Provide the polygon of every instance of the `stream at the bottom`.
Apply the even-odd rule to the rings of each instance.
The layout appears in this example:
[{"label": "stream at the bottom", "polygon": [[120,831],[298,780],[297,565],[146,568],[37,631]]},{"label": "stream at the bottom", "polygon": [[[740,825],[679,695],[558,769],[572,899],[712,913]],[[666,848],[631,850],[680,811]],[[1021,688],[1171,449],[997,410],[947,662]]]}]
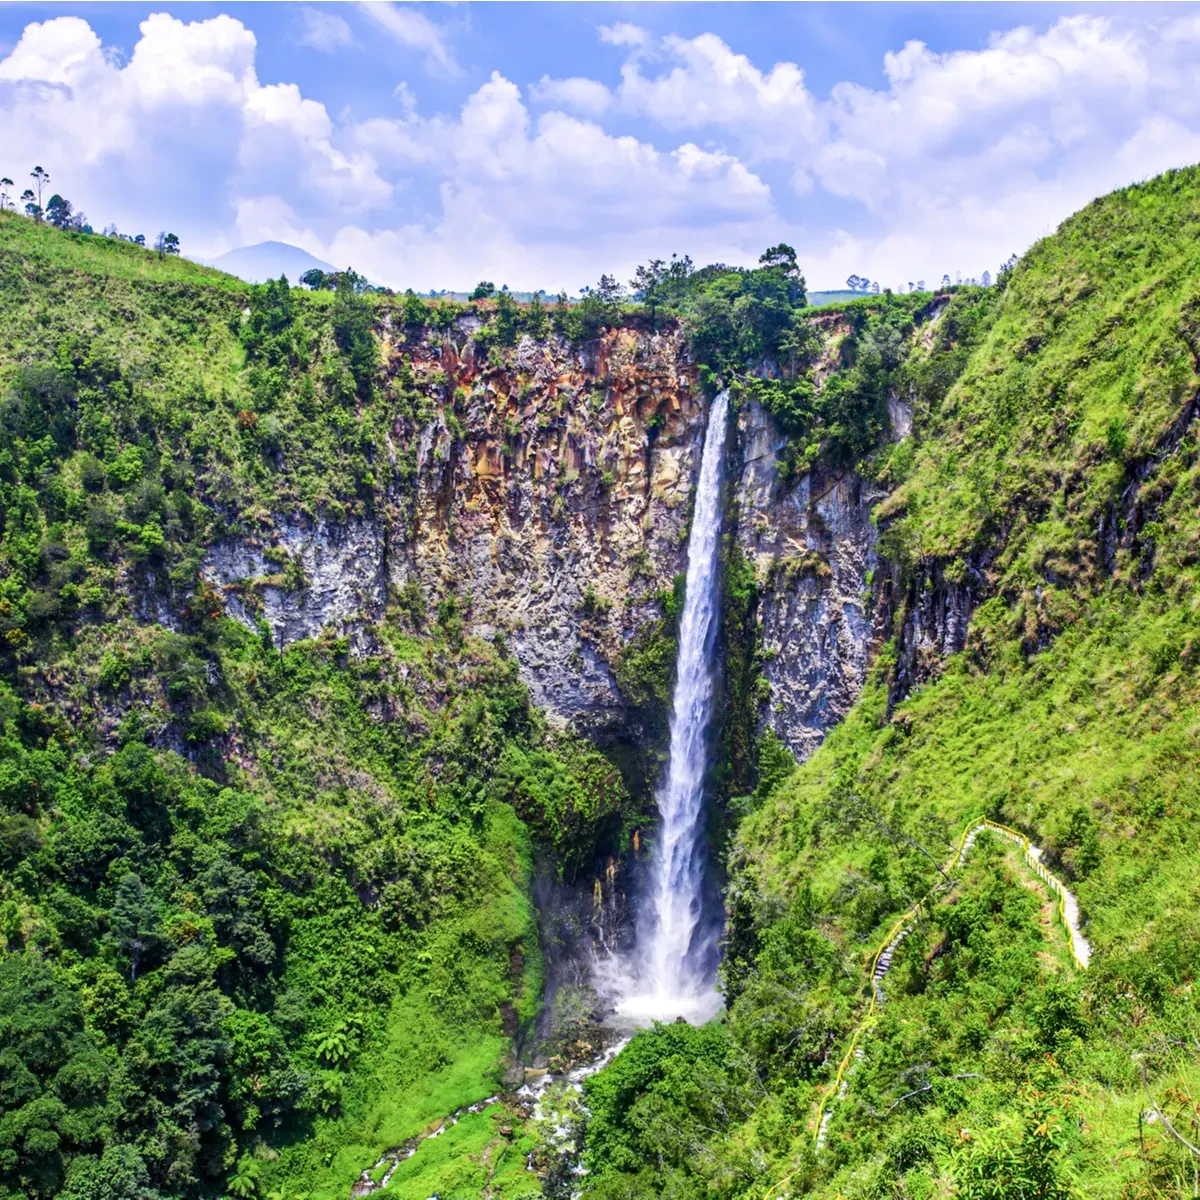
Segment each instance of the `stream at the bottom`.
[{"label": "stream at the bottom", "polygon": [[582,1160],[587,1113],[583,1085],[585,1080],[609,1065],[628,1043],[632,1035],[622,1032],[591,1058],[563,1073],[550,1072],[525,1084],[517,1093],[518,1099],[529,1106],[529,1119],[542,1131],[538,1147],[527,1157],[527,1169],[538,1174],[545,1181],[559,1184],[547,1190],[559,1194],[573,1194],[577,1189],[568,1183],[586,1173]]},{"label": "stream at the bottom", "polygon": [[[443,1136],[467,1115],[480,1113],[501,1104],[513,1122],[525,1123],[538,1133],[537,1146],[526,1155],[526,1170],[557,1185],[551,1192],[570,1196],[578,1189],[569,1183],[587,1172],[581,1163],[587,1114],[583,1086],[585,1080],[608,1065],[630,1041],[631,1032],[598,1029],[603,1048],[565,1070],[527,1070],[525,1083],[515,1090],[496,1093],[430,1123],[425,1130],[384,1153],[371,1167],[365,1168],[349,1193],[352,1200],[386,1190],[398,1168],[414,1157],[424,1142]],[[427,1200],[439,1200],[435,1193]]]},{"label": "stream at the bottom", "polygon": [[469,1114],[479,1113],[502,1101],[502,1095],[496,1094],[470,1105],[461,1107],[441,1120],[432,1122],[426,1130],[412,1137],[400,1146],[385,1152],[373,1166],[362,1171],[360,1178],[351,1188],[350,1197],[354,1200],[386,1188],[399,1166],[415,1155],[423,1142],[440,1136],[457,1124],[461,1118]]}]

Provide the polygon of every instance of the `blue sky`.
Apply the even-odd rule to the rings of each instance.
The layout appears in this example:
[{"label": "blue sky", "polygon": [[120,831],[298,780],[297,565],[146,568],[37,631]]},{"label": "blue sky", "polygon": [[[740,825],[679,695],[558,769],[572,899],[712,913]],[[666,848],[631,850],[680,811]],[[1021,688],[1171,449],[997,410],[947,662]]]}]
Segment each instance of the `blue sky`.
[{"label": "blue sky", "polygon": [[260,240],[281,239],[394,286],[462,288],[479,280],[574,291],[606,270],[627,278],[638,261],[679,251],[703,261],[752,262],[768,243],[792,242],[813,287],[837,286],[851,271],[899,288],[912,280],[991,272],[1097,193],[1200,158],[1200,5],[636,4],[50,5],[0,6],[0,173],[22,182],[35,161],[94,223],[151,235],[168,227],[199,257]]}]

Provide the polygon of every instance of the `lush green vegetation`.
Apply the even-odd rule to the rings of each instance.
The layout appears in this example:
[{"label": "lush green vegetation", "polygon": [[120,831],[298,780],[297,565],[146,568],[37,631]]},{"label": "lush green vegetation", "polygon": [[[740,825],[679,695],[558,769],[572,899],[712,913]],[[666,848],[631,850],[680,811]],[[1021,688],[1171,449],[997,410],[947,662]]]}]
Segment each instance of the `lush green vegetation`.
[{"label": "lush green vegetation", "polygon": [[[1194,1192],[1196,1130],[1198,1018],[1194,988],[1200,953],[1192,832],[1197,818],[1198,625],[1200,446],[1197,436],[1200,170],[1190,168],[1095,202],[1034,249],[989,292],[957,290],[930,337],[886,369],[885,387],[903,387],[914,406],[914,436],[858,461],[898,487],[878,511],[885,553],[901,572],[897,635],[918,589],[969,584],[976,599],[966,650],[946,663],[923,662],[924,686],[901,700],[890,694],[895,651],[885,650],[857,707],[809,761],[776,786],[764,775],[731,848],[725,1020],[711,1030],[644,1033],[592,1088],[598,1115],[587,1191],[598,1196],[1053,1197],[1185,1197]],[[820,1153],[814,1148],[816,1110],[866,1004],[865,963],[896,916],[931,886],[954,838],[969,819],[985,814],[1029,831],[1080,898],[1095,953],[1086,973],[1073,969],[1047,896],[1003,845],[981,843],[957,887],[926,913],[893,967],[880,1020],[868,1031]],[[860,342],[909,337],[905,298],[861,302]],[[852,390],[878,406],[869,360]]]},{"label": "lush green vegetation", "polygon": [[[339,1195],[372,1155],[493,1085],[506,1042],[501,1034],[538,1011],[540,963],[527,889],[532,847],[514,806],[553,839],[569,828],[578,847],[604,792],[589,789],[596,756],[585,747],[557,758],[507,660],[489,646],[449,646],[437,632],[419,643],[401,626],[377,656],[347,659],[340,643],[298,644],[282,654],[230,622],[219,622],[209,642],[117,623],[83,635],[53,672],[108,694],[96,704],[128,709],[107,757],[64,720],[5,691],[3,800],[4,1053],[15,1066],[0,1133],[8,1187],[17,1194],[52,1195],[104,1148],[125,1146],[164,1195],[218,1189],[230,1171],[267,1181],[296,1177],[312,1195]],[[204,697],[207,737],[217,725],[228,742],[192,759],[146,745],[148,717],[170,718],[170,691],[191,663],[222,680]],[[187,656],[176,673],[155,666],[181,643]],[[414,682],[412,649],[437,664]],[[167,708],[138,702],[165,686]],[[382,722],[380,707],[398,699],[402,710]],[[444,672],[465,682],[446,697]],[[118,647],[139,640],[144,648],[125,658]],[[573,816],[580,794],[593,808]]]},{"label": "lush green vegetation", "polygon": [[[540,1007],[541,962],[528,888],[536,846],[569,874],[601,836],[620,836],[632,803],[615,769],[590,746],[544,728],[503,646],[464,637],[468,598],[447,594],[430,614],[420,596],[397,596],[364,655],[332,637],[276,648],[265,625],[255,632],[229,619],[198,571],[205,548],[219,537],[261,529],[280,511],[337,517],[375,512],[394,478],[376,477],[384,430],[426,418],[439,397],[418,391],[403,364],[384,375],[373,304],[344,279],[333,293],[307,294],[278,283],[250,289],[221,274],[110,239],[87,238],[0,213],[0,938],[0,1194],[15,1196],[343,1196],[362,1169],[440,1116],[495,1089],[512,1039]],[[303,567],[283,558],[277,581],[303,587]],[[392,469],[401,487],[411,464],[406,447]],[[494,1190],[516,1152],[493,1162]]]},{"label": "lush green vegetation", "polygon": [[811,309],[793,248],[784,244],[767,250],[753,270],[716,265],[695,270],[689,258],[653,262],[639,269],[634,291],[653,321],[667,315],[684,323],[703,376],[730,386],[736,402],[750,396],[763,404],[791,440],[783,465],[788,472],[802,472],[819,461],[838,470],[851,466],[878,473],[887,465],[874,462],[889,430],[887,397],[918,392],[929,405],[940,401],[989,327],[1000,289],[961,287],[932,296],[926,292],[849,294],[847,301],[831,308]]},{"label": "lush green vegetation", "polygon": [[[894,626],[856,709],[805,765],[755,730],[754,574],[726,548],[721,792],[730,817],[726,1016],[702,1030],[676,1024],[644,1032],[589,1086],[588,1194],[604,1197],[1090,1197],[1137,1200],[1192,1194],[1196,1119],[1199,932],[1194,854],[1200,714],[1200,446],[1193,417],[1200,386],[1200,171],[1187,170],[1095,202],[988,289],[865,298],[814,313],[790,248],[774,247],[755,270],[656,263],[639,273],[636,314],[610,279],[575,304],[520,306],[504,291],[476,301],[478,350],[502,357],[524,331],[585,340],[616,321],[683,321],[705,372],[762,401],[792,438],[786,469],[857,467],[894,489],[876,515],[897,585]],[[639,815],[619,773],[593,747],[544,728],[503,645],[464,636],[467,596],[395,595],[361,654],[330,635],[286,647],[227,618],[198,568],[214,539],[264,530],[275,514],[400,519],[415,460],[411,434],[449,396],[380,356],[379,322],[448,329],[464,307],[365,294],[346,276],[331,291],[247,286],[184,261],[0,213],[0,1197],[343,1197],[363,1168],[497,1086],[512,1039],[538,1012],[542,968],[528,886],[536,853],[571,878],[603,837],[618,840]],[[1073,967],[1048,896],[1004,843],[985,838],[904,944],[818,1153],[815,1118],[868,996],[864,965],[897,915],[930,889],[955,835],[984,813],[1030,832],[1080,898],[1096,953],[1086,973]],[[532,1135],[495,1108],[465,1116],[398,1169],[387,1190],[403,1196],[528,1196]],[[911,606],[946,586],[969,586],[975,604],[965,651],[945,663],[922,659],[914,693],[896,696],[894,670]],[[680,586],[657,624],[629,642],[614,671],[652,741],[666,723]],[[913,405],[913,435],[889,443],[886,404],[897,395]]]}]

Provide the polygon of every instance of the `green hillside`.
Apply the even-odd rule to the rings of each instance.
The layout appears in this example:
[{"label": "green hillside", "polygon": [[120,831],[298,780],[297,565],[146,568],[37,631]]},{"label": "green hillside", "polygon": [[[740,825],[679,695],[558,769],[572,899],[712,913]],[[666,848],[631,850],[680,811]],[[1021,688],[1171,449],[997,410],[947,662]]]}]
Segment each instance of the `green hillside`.
[{"label": "green hillside", "polygon": [[[513,1029],[527,1025],[540,1006],[541,961],[529,893],[534,838],[561,843],[560,819],[585,852],[589,834],[628,799],[593,749],[545,729],[502,643],[467,639],[457,596],[428,612],[420,593],[396,595],[366,655],[331,635],[276,649],[265,623],[255,632],[228,618],[198,570],[205,547],[226,536],[262,531],[278,513],[367,516],[379,512],[388,480],[370,474],[385,453],[386,431],[435,401],[380,373],[375,311],[364,297],[248,287],[226,275],[112,240],[66,234],[0,212],[0,939],[0,1195],[90,1198],[295,1194],[341,1198],[378,1153],[498,1086]],[[274,582],[287,584],[301,565],[284,558]]]},{"label": "green hillside", "polygon": [[[1198,814],[1200,477],[1196,417],[1200,382],[1200,170],[1191,168],[1098,200],[1029,252],[989,302],[984,336],[947,391],[933,355],[908,367],[915,433],[873,465],[900,485],[877,511],[884,549],[911,600],[963,583],[978,597],[965,647],[912,693],[890,703],[897,643],[885,645],[852,716],[786,781],[755,797],[730,854],[730,938],[724,970],[731,1013],[719,1036],[668,1029],[641,1036],[593,1090],[603,1128],[592,1141],[594,1196],[1181,1197],[1192,1187],[1195,1142],[1200,921],[1195,823]],[[1079,898],[1095,953],[1086,972],[1072,965],[1048,895],[997,842],[968,864],[967,875],[929,906],[899,952],[879,1019],[864,1036],[841,1101],[834,1098],[833,1072],[870,995],[864,970],[895,917],[929,890],[966,821],[985,814],[1028,832]],[[823,1150],[815,1152],[816,1112],[824,1100],[832,1111]],[[626,1079],[620,1113],[610,1115],[606,1096]]]}]

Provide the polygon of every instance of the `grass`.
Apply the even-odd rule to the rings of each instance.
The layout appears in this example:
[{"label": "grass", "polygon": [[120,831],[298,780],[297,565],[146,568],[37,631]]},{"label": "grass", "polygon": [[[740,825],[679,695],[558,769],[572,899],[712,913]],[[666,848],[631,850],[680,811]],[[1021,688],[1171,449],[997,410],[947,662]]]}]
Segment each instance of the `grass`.
[{"label": "grass", "polygon": [[1024,256],[1009,279],[994,325],[957,384],[937,409],[918,410],[918,447],[911,475],[882,506],[879,517],[911,541],[911,553],[951,559],[989,543],[1017,510],[1029,533],[1011,541],[996,567],[1006,588],[1024,587],[1046,564],[1096,579],[1095,521],[1122,488],[1124,469],[1147,458],[1197,389],[1197,315],[1200,305],[1200,169],[1194,166],[1094,201]]},{"label": "grass", "polygon": [[[1195,1067],[1170,1047],[1195,1036],[1192,982],[1200,962],[1200,856],[1193,838],[1200,807],[1196,767],[1200,754],[1200,606],[1196,603],[1200,454],[1194,426],[1177,443],[1164,441],[1200,389],[1195,334],[1199,274],[1200,172],[1191,168],[1097,201],[1029,253],[1011,276],[989,332],[943,400],[918,407],[911,472],[877,512],[887,550],[919,581],[918,565],[944,562],[990,596],[973,614],[967,646],[898,704],[889,704],[890,656],[885,652],[856,707],[819,750],[739,829],[734,890],[767,927],[803,893],[829,916],[824,933],[846,949],[865,946],[902,906],[901,894],[868,906],[864,890],[849,904],[848,881],[919,871],[906,838],[940,857],[964,822],[985,815],[1025,830],[1042,845],[1079,900],[1095,955],[1078,993],[1088,1032],[1036,1086],[1059,1103],[1070,1135],[1059,1154],[1080,1193],[1099,1200],[1176,1194],[1169,1183],[1182,1151],[1158,1130],[1150,1152],[1138,1140],[1146,1097],[1135,1061],[1147,1064],[1152,1095],[1195,1094]],[[867,1143],[841,1155],[846,1170],[813,1179],[813,1195],[860,1194],[863,1163],[878,1163]],[[972,1099],[957,1120],[989,1121],[1016,1111],[1009,1099]],[[834,1119],[853,1140],[880,1118],[850,1111]],[[995,1008],[982,994],[955,1017],[961,1024]],[[921,1013],[889,1002],[885,1022],[925,1020]],[[883,1123],[896,1139],[918,1126],[901,1112]],[[1055,948],[1043,964],[1055,976],[1070,976]],[[1102,520],[1118,529],[1115,545],[1101,537]],[[962,1167],[952,1155],[943,1162],[942,1178]]]},{"label": "grass", "polygon": [[210,267],[200,265],[178,255],[158,255],[155,251],[113,238],[57,230],[48,225],[35,223],[10,211],[0,212],[0,263],[8,255],[17,254],[42,266],[93,277],[101,276],[144,284],[162,284],[177,283],[207,286],[238,294],[246,294],[250,287],[240,279]]},{"label": "grass", "polygon": [[401,1200],[424,1200],[435,1195],[442,1200],[472,1200],[484,1194],[504,1200],[542,1195],[540,1180],[526,1170],[527,1140],[517,1136],[511,1115],[502,1105],[494,1105],[477,1114],[467,1114],[437,1137],[426,1139],[413,1157],[400,1164],[383,1194]]},{"label": "grass", "polygon": [[[372,1090],[373,1098],[364,1100],[342,1120],[330,1123],[298,1147],[284,1151],[273,1174],[311,1200],[343,1200],[363,1170],[373,1167],[383,1153],[406,1142],[451,1114],[494,1093],[499,1083],[498,1065],[506,1043],[497,1030],[455,1020],[455,1014],[437,1010],[424,996],[396,1002],[389,1017],[387,1039],[372,1063],[372,1080],[359,1082],[359,1091]],[[429,1159],[428,1151],[443,1139],[423,1142],[414,1158]]]}]

